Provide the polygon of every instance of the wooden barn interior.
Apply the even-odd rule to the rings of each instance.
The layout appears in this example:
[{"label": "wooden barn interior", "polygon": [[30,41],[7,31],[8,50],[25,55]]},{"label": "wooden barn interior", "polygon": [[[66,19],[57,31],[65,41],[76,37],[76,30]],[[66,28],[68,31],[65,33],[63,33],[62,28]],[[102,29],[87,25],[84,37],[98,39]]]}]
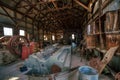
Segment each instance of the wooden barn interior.
[{"label": "wooden barn interior", "polygon": [[120,80],[120,0],[0,0],[0,80]]}]

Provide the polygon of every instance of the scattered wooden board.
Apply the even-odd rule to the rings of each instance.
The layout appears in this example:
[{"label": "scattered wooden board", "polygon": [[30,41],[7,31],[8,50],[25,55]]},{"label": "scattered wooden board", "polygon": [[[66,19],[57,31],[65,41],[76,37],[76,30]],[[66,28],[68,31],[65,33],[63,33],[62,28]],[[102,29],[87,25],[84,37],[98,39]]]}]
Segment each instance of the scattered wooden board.
[{"label": "scattered wooden board", "polygon": [[111,47],[106,53],[104,57],[101,62],[99,70],[98,71],[100,75],[101,73],[107,64],[109,63],[117,49],[118,49],[118,46],[114,46],[116,47]]}]

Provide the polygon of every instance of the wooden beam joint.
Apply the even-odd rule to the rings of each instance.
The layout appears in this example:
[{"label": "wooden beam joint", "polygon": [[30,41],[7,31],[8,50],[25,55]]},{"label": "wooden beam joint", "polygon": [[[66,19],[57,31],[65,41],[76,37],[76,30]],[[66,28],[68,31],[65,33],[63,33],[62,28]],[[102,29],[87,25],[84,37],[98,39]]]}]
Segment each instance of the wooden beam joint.
[{"label": "wooden beam joint", "polygon": [[73,0],[82,7],[86,9],[87,11],[91,12],[91,8],[88,7],[84,5],[84,4],[77,0]]}]

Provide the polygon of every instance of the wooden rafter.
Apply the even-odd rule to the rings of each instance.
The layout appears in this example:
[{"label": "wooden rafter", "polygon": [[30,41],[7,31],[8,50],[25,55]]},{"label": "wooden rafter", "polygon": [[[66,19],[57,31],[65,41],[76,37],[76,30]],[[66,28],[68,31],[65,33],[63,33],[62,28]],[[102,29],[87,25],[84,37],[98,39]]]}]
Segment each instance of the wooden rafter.
[{"label": "wooden rafter", "polygon": [[56,19],[60,20],[67,20],[72,18],[72,16],[67,16],[69,17],[63,17],[65,18],[60,17]]},{"label": "wooden rafter", "polygon": [[1,7],[5,12],[10,19],[15,23],[15,19],[13,18],[12,17],[8,12],[2,5]]},{"label": "wooden rafter", "polygon": [[21,0],[18,1],[20,2],[16,3],[15,8],[17,8],[17,6],[23,1]]},{"label": "wooden rafter", "polygon": [[26,2],[30,7],[34,8],[34,9],[39,11],[39,9],[35,6],[37,5],[35,5],[31,2],[28,0],[27,1],[25,0],[23,1]]},{"label": "wooden rafter", "polygon": [[55,2],[53,1],[55,0],[51,0],[55,8],[58,10],[58,8]]},{"label": "wooden rafter", "polygon": [[43,4],[46,5],[48,9],[52,9],[48,6],[48,3]]},{"label": "wooden rafter", "polygon": [[[21,19],[24,19],[29,12],[34,8],[30,7],[25,13],[22,17]],[[20,22],[16,24],[16,27],[20,24],[22,23]],[[33,18],[32,19],[33,21]]]},{"label": "wooden rafter", "polygon": [[5,3],[0,0],[0,5],[5,7],[18,13],[22,15],[27,15],[25,16],[31,19],[33,19],[33,18],[29,16],[24,13],[19,11]]},{"label": "wooden rafter", "polygon": [[72,12],[66,12],[64,13],[58,13],[60,14],[53,13],[52,16],[57,16],[55,17],[63,16],[67,16],[72,14]]},{"label": "wooden rafter", "polygon": [[28,13],[34,8],[30,7],[25,13],[26,14],[22,16],[22,20],[27,14],[28,16]]},{"label": "wooden rafter", "polygon": [[84,5],[84,4],[77,0],[73,0],[82,7],[86,9],[87,11],[91,12],[91,8],[88,7]]},{"label": "wooden rafter", "polygon": [[[69,3],[68,0],[63,1],[63,0],[47,0],[44,2],[41,0],[38,1],[38,0],[34,2],[34,0],[17,0],[19,1],[14,0],[15,2],[13,3],[16,3],[16,8],[13,7],[7,3],[4,3],[10,8],[12,8],[12,11],[15,11],[17,15],[20,12],[22,16],[23,17],[19,19],[22,20],[26,19],[24,18],[29,18],[33,20],[33,22],[35,18],[36,21],[34,22],[38,21],[38,23],[40,22],[39,26],[40,25],[44,26],[48,29],[49,28],[45,25],[49,25],[50,27],[55,26],[52,28],[56,29],[65,28],[69,29],[69,25],[72,29],[74,25],[75,24],[79,23],[77,22],[75,22],[76,21],[81,19],[81,15],[83,15],[83,13],[87,10],[89,11],[90,10],[89,7],[87,7],[87,6],[83,4],[85,6],[88,8],[83,7],[86,9],[83,9],[82,7],[82,10],[80,6],[79,8],[79,5],[75,5],[73,6],[72,7],[71,3],[72,5],[71,0],[70,1]],[[16,21],[20,21],[16,19],[18,18],[15,18],[15,16],[11,16],[10,18],[12,19],[12,17],[14,17],[13,19],[15,19]],[[23,13],[22,10],[24,7],[25,11]],[[69,23],[72,22],[73,19],[74,21],[75,23]],[[18,23],[17,24],[16,26],[20,24],[22,22]],[[60,5],[59,2],[57,4],[57,1],[61,1],[60,2]],[[76,7],[77,6],[78,9],[75,9]],[[67,11],[69,12],[71,13],[67,13]],[[22,4],[20,3],[25,2]],[[4,1],[0,0],[2,2]],[[86,5],[88,3],[87,1]],[[31,11],[34,10],[33,12]],[[7,15],[9,17],[7,14],[4,15]],[[55,17],[53,18],[50,17]],[[75,25],[75,26],[76,27],[77,25]],[[2,4],[1,2],[0,4]],[[20,7],[20,11],[19,9]],[[17,11],[19,12],[16,12]],[[65,14],[62,14],[63,13]],[[35,17],[36,16],[38,17]]]},{"label": "wooden rafter", "polygon": [[113,1],[114,0],[105,0],[102,6],[102,9],[104,9],[107,5]]},{"label": "wooden rafter", "polygon": [[[7,17],[11,17],[9,18],[13,19],[17,21],[20,21],[25,22],[25,20],[24,19],[20,19],[15,17],[9,16],[6,14],[0,12],[0,15],[6,16]],[[28,22],[26,22],[29,24],[32,24]]]},{"label": "wooden rafter", "polygon": [[53,1],[57,1],[55,0],[48,0],[50,1],[42,2],[44,1],[39,1],[38,3],[25,5],[21,6],[20,6],[17,8],[27,7],[31,5],[36,5],[34,6],[39,5],[43,5],[47,3],[51,3]]},{"label": "wooden rafter", "polygon": [[59,27],[57,28],[59,29],[63,29],[63,25],[64,26],[62,22],[60,21],[62,20],[58,20],[56,16],[52,15],[50,16],[52,20],[52,17],[55,21],[56,19],[56,23],[57,22]]},{"label": "wooden rafter", "polygon": [[57,8],[53,9],[45,10],[42,12],[46,11],[44,12],[51,12],[61,10],[67,9],[71,9],[73,7],[68,6],[64,6],[64,7],[56,9]]}]

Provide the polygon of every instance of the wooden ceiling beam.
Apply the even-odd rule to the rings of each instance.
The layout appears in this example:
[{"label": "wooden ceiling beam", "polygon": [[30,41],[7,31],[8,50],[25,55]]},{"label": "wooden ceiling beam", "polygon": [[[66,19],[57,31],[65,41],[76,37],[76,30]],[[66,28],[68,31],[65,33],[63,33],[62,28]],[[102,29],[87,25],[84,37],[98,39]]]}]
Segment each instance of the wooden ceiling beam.
[{"label": "wooden ceiling beam", "polygon": [[71,15],[73,13],[68,12],[70,13],[67,12],[66,13],[62,13],[54,15],[54,13],[52,16],[58,17]]},{"label": "wooden ceiling beam", "polygon": [[50,20],[52,17],[57,23],[59,27],[56,29],[62,29],[63,31],[64,26],[63,28],[64,25],[60,19],[59,21],[55,15],[54,17],[54,14],[50,16]]},{"label": "wooden ceiling beam", "polygon": [[84,5],[84,4],[77,0],[74,0],[76,3],[88,11],[91,12],[91,8],[88,7]]},{"label": "wooden ceiling beam", "polygon": [[8,12],[2,5],[1,7],[5,12],[11,20],[12,20],[15,24],[16,20],[12,18],[12,17]]},{"label": "wooden ceiling beam", "polygon": [[16,3],[15,8],[17,8],[17,6],[24,0],[20,0],[18,1],[20,2]]},{"label": "wooden ceiling beam", "polygon": [[11,0],[12,2],[17,3],[15,0]]},{"label": "wooden ceiling beam", "polygon": [[26,2],[30,7],[34,8],[34,9],[39,11],[39,9],[35,6],[37,5],[35,5],[31,2],[28,0],[27,1],[25,0],[23,1]]},{"label": "wooden ceiling beam", "polygon": [[[49,3],[51,3],[53,1],[53,2],[57,0],[55,0],[50,0],[45,2],[41,1],[37,2],[39,3],[33,4],[32,5],[36,5],[34,6],[39,5],[43,5]],[[18,8],[26,7],[30,6],[31,4],[27,4],[29,5],[25,5],[17,7]]]},{"label": "wooden ceiling beam", "polygon": [[107,5],[113,1],[114,0],[105,0],[103,4],[102,5],[102,9],[104,9]]},{"label": "wooden ceiling beam", "polygon": [[58,10],[58,8],[55,2],[53,1],[55,0],[51,0],[55,8]]},{"label": "wooden ceiling beam", "polygon": [[[0,15],[7,16],[5,17],[10,17],[12,19],[16,21],[20,21],[25,22],[25,20],[24,19],[20,19],[15,17],[10,16],[7,14],[1,13],[0,11]],[[28,22],[26,22],[29,24],[32,24]]]},{"label": "wooden ceiling beam", "polygon": [[31,19],[33,19],[33,18],[29,16],[24,13],[17,10],[13,7],[12,7],[5,3],[0,0],[0,6],[3,6],[9,9],[18,13],[22,15],[27,15],[25,16]]},{"label": "wooden ceiling beam", "polygon": [[68,6],[64,6],[64,7],[56,9],[57,8],[53,9],[45,10],[42,12],[51,12],[61,10],[67,9],[71,9],[73,7]]}]

